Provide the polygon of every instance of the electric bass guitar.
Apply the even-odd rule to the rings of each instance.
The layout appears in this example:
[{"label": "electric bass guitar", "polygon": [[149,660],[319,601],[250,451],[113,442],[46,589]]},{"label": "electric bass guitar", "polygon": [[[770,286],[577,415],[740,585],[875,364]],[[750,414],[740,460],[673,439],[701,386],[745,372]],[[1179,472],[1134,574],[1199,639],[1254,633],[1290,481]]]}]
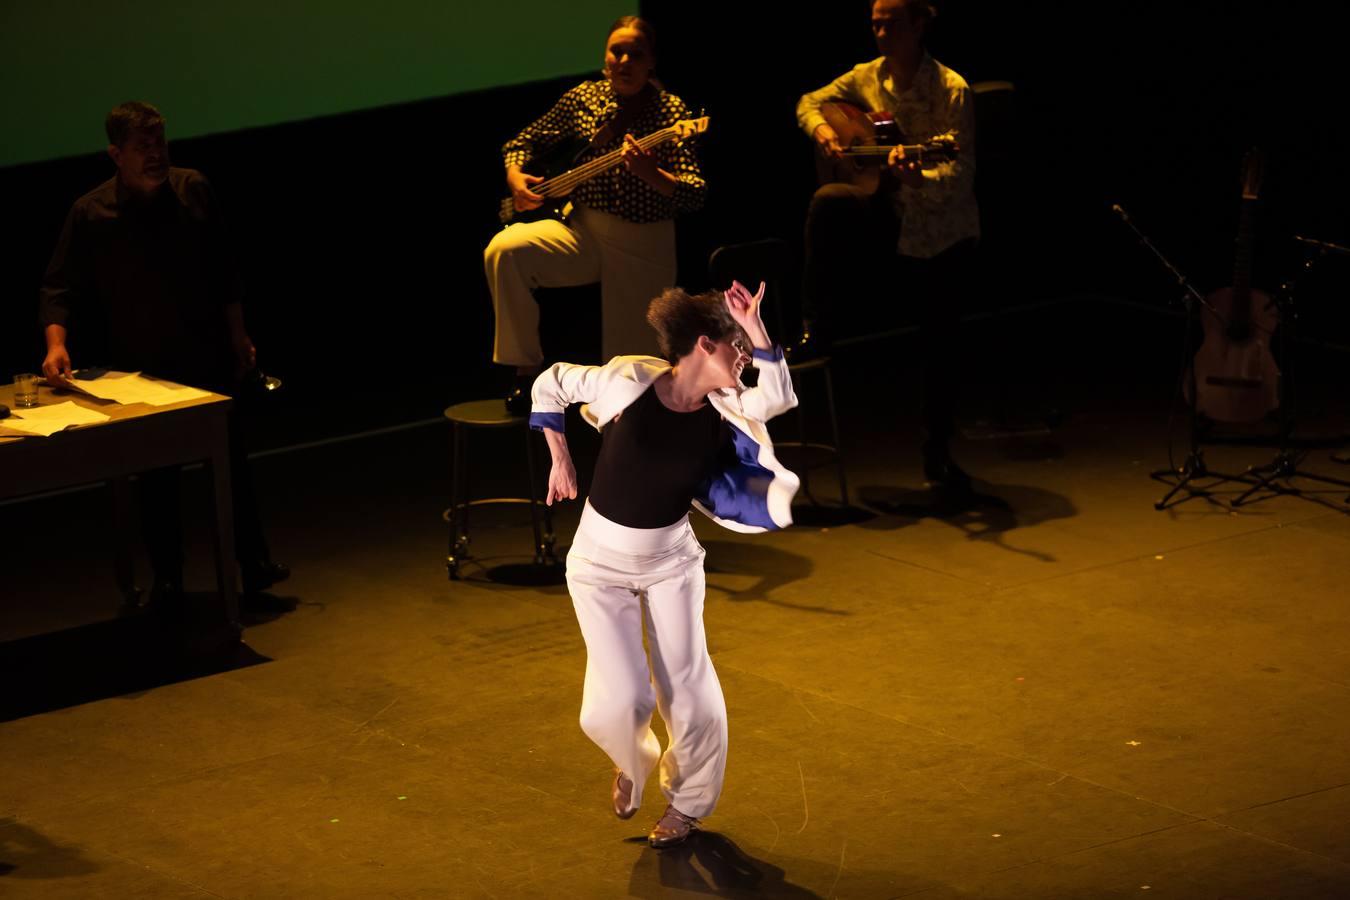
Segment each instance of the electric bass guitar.
[{"label": "electric bass guitar", "polygon": [[888,112],[866,112],[851,104],[840,102],[830,102],[822,105],[821,112],[843,147],[842,158],[837,160],[818,152],[817,175],[821,184],[840,182],[853,185],[870,194],[876,192],[881,186],[887,171],[885,163],[894,147],[901,146],[906,158],[918,160],[922,167],[956,159],[960,151],[957,141],[950,136],[939,136],[922,143],[907,143],[893,114]]},{"label": "electric bass guitar", "polygon": [[[552,216],[562,218],[561,211],[568,195],[579,185],[622,164],[623,151],[622,147],[532,186],[533,192],[546,198],[544,205],[535,210],[516,210],[513,197],[502,200],[499,217],[503,225]],[[710,118],[704,116],[696,119],[681,120],[670,126],[637,139],[638,145],[646,151],[667,143],[684,140],[706,132]]]},{"label": "electric bass guitar", "polygon": [[1193,359],[1196,410],[1210,419],[1228,423],[1250,423],[1259,421],[1280,406],[1280,372],[1270,349],[1270,339],[1278,323],[1278,311],[1268,294],[1251,287],[1252,251],[1255,216],[1263,174],[1263,160],[1258,150],[1251,150],[1244,160],[1241,206],[1232,285],[1209,294],[1201,313],[1205,339]]}]

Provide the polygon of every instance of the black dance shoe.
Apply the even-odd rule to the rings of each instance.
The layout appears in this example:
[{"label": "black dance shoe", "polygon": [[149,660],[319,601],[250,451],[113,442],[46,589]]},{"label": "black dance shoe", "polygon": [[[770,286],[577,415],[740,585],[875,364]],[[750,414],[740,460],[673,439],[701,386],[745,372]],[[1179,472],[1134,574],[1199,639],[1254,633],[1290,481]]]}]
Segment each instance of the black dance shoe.
[{"label": "black dance shoe", "polygon": [[973,495],[972,478],[951,459],[946,453],[939,455],[926,455],[923,469],[925,478],[934,492],[953,498],[967,498]]},{"label": "black dance shoe", "polygon": [[127,615],[148,611],[161,612],[179,610],[183,604],[184,590],[181,574],[173,573],[166,574],[156,572],[153,578],[152,587],[147,591],[137,591],[127,597],[123,603],[122,614]]},{"label": "black dance shoe", "polygon": [[240,565],[242,588],[242,592],[247,595],[257,594],[276,584],[288,579],[291,573],[286,565],[267,559]]}]

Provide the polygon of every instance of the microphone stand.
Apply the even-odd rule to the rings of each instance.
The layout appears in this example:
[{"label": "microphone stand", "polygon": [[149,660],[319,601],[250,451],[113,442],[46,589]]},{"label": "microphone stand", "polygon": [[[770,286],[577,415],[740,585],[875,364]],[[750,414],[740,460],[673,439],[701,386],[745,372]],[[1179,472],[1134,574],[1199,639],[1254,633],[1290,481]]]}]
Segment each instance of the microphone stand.
[{"label": "microphone stand", "polygon": [[[1302,457],[1291,445],[1295,443],[1292,437],[1296,421],[1297,310],[1295,298],[1298,281],[1328,254],[1350,256],[1350,248],[1295,235],[1294,239],[1304,246],[1306,257],[1294,275],[1281,284],[1274,300],[1278,312],[1284,350],[1284,375],[1280,381],[1281,421],[1279,449],[1272,461],[1262,466],[1250,467],[1246,474],[1256,479],[1250,488],[1232,501],[1232,506],[1236,507],[1252,501],[1252,496],[1263,490],[1272,492],[1258,499],[1281,494],[1303,495],[1303,491],[1291,485],[1275,483],[1296,477],[1350,489],[1350,482],[1300,470],[1298,464]],[[1306,449],[1311,442],[1300,442]],[[1344,500],[1350,504],[1350,494]]]},{"label": "microphone stand", "polygon": [[[1201,497],[1213,503],[1212,489],[1222,484],[1233,482],[1256,484],[1253,479],[1245,475],[1219,472],[1209,468],[1205,460],[1200,438],[1201,428],[1200,416],[1196,405],[1197,389],[1195,368],[1193,364],[1186,367],[1183,377],[1189,379],[1189,448],[1187,456],[1180,467],[1154,470],[1149,477],[1171,487],[1164,496],[1154,503],[1155,510],[1163,510],[1186,500]],[[1117,204],[1111,207],[1139,241],[1175,279],[1180,290],[1180,302],[1186,314],[1183,341],[1188,353],[1193,343],[1194,331],[1202,306],[1222,322],[1223,318],[1186,277],[1148,238],[1132,221],[1124,209]],[[1202,487],[1194,483],[1201,479],[1215,479]],[[1186,496],[1173,502],[1173,497],[1184,491]],[[1170,437],[1169,433],[1169,465],[1170,461]]]}]

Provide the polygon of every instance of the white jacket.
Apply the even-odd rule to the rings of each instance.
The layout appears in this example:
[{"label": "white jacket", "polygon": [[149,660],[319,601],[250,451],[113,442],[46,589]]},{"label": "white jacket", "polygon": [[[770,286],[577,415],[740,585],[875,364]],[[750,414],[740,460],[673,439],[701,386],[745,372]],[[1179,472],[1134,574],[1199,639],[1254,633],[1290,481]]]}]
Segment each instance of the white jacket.
[{"label": "white jacket", "polygon": [[[760,532],[784,528],[791,524],[791,502],[799,486],[799,478],[776,459],[766,424],[767,420],[798,405],[789,371],[780,347],[769,351],[753,350],[752,363],[760,374],[756,387],[721,388],[708,394],[708,401],[731,427],[736,462],[717,473],[700,488],[691,505],[724,527],[741,532]],[[644,356],[618,356],[603,366],[586,366],[558,363],[541,373],[533,383],[530,427],[564,431],[564,410],[572,403],[582,403],[582,418],[600,431],[672,367],[666,360]]]}]

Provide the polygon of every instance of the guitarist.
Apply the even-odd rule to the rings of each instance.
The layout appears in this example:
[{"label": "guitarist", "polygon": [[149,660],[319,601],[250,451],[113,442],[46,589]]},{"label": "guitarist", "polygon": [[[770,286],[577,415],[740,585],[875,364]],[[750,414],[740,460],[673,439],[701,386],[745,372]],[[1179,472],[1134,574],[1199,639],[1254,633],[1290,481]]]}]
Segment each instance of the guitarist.
[{"label": "guitarist", "polygon": [[974,193],[974,128],[972,94],[963,77],[932,58],[924,49],[924,36],[936,12],[929,0],[874,0],[870,23],[881,56],[852,69],[822,88],[800,97],[796,112],[799,124],[825,157],[838,160],[844,148],[842,138],[826,120],[825,104],[846,103],[865,111],[892,113],[906,143],[924,142],[943,134],[955,138],[960,150],[955,160],[923,167],[897,149],[886,159],[889,176],[874,194],[845,183],[824,184],[813,195],[806,219],[803,300],[804,335],[788,353],[794,363],[820,355],[826,350],[832,309],[852,293],[848,278],[861,271],[878,289],[910,307],[921,330],[923,454],[925,478],[938,490],[968,495],[970,479],[952,460],[949,451],[956,387],[957,328],[970,277],[980,227]]},{"label": "guitarist", "polygon": [[645,315],[650,300],[676,281],[674,215],[701,207],[707,189],[691,145],[671,142],[646,151],[634,140],[690,117],[682,99],[661,89],[651,76],[656,61],[653,26],[637,16],[625,16],[614,23],[606,39],[603,80],[584,82],[566,92],[550,111],[503,146],[507,182],[516,211],[537,209],[545,199],[530,189],[545,179],[527,171],[534,160],[565,142],[580,140],[587,146],[567,169],[622,148],[623,164],[580,184],[571,194],[572,211],[565,222],[553,216],[511,224],[495,236],[485,250],[485,268],[497,318],[493,362],[514,367],[517,378],[507,399],[508,410],[519,415],[530,412],[530,387],[543,362],[533,288],[573,286],[600,281],[602,300],[602,354],[606,357],[657,352]]}]

